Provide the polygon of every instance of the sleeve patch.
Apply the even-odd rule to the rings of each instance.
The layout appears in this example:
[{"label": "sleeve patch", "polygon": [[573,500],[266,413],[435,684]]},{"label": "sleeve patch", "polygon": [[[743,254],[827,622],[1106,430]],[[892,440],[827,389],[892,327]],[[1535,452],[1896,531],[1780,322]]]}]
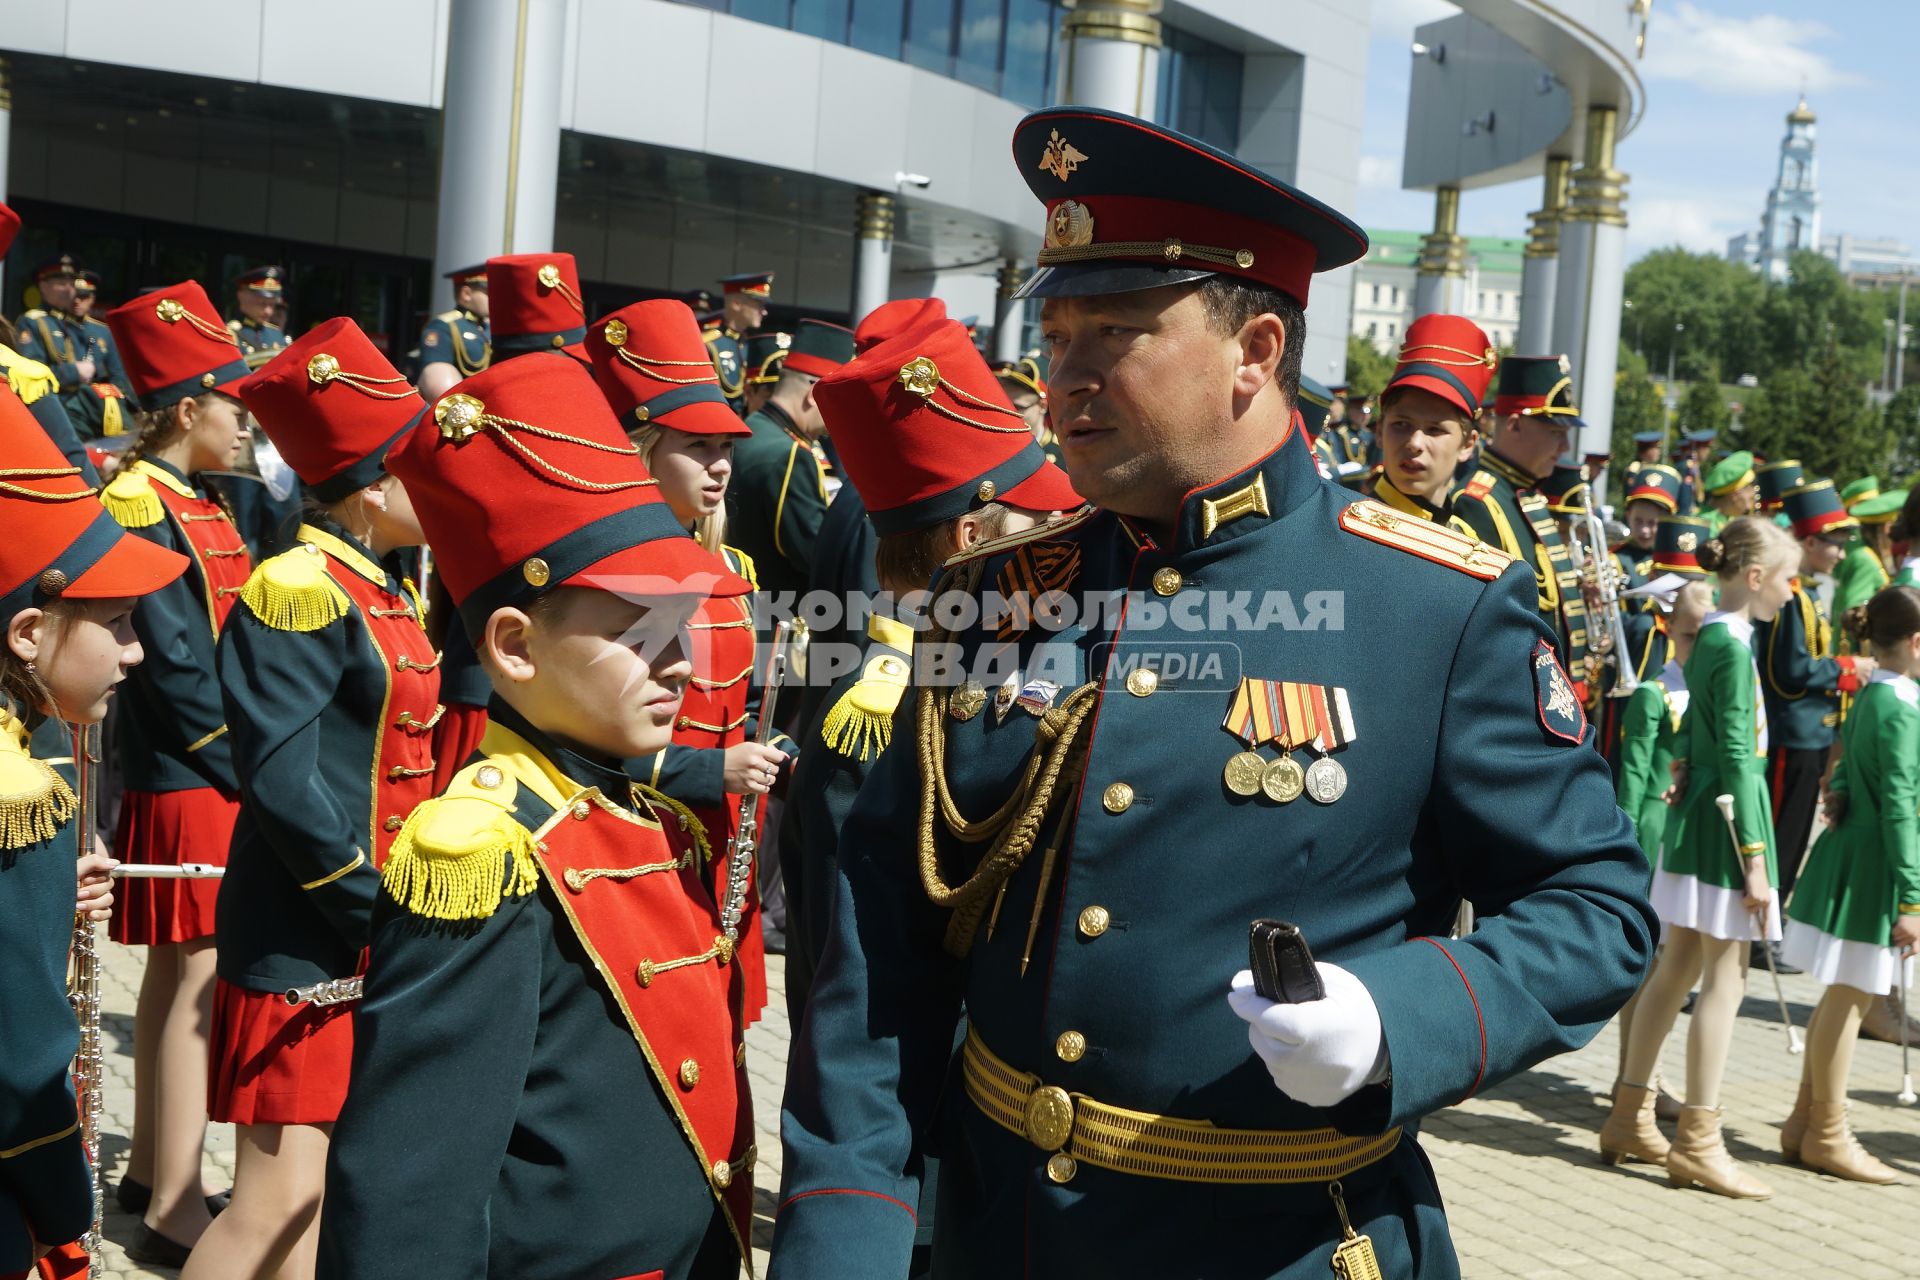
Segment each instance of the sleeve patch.
[{"label": "sleeve patch", "polygon": [[1574,686],[1549,643],[1542,639],[1536,641],[1531,658],[1532,674],[1536,692],[1536,706],[1541,726],[1552,736],[1569,744],[1578,745],[1583,741],[1587,726],[1586,716]]}]

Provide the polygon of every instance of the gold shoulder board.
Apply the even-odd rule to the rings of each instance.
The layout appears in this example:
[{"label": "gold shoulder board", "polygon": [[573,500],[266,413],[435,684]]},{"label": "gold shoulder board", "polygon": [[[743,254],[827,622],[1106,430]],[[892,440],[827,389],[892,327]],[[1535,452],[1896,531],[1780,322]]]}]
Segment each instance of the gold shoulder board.
[{"label": "gold shoulder board", "polygon": [[534,835],[515,819],[512,809],[517,787],[512,774],[502,763],[486,759],[461,771],[443,795],[418,806],[397,835],[382,874],[383,887],[396,903],[415,916],[438,921],[484,920],[493,914],[504,899],[523,897],[537,887]]},{"label": "gold shoulder board", "polygon": [[1508,553],[1432,521],[1404,515],[1374,500],[1361,500],[1343,508],[1339,518],[1343,530],[1487,581],[1498,577],[1514,559]]}]

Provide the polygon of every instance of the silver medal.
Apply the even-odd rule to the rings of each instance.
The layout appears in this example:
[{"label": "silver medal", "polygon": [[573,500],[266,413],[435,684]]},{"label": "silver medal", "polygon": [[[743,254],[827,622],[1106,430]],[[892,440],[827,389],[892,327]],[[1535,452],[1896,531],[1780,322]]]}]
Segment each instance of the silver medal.
[{"label": "silver medal", "polygon": [[1343,766],[1329,756],[1323,756],[1312,763],[1306,770],[1305,789],[1307,795],[1318,804],[1329,805],[1340,799],[1347,789],[1347,776]]}]

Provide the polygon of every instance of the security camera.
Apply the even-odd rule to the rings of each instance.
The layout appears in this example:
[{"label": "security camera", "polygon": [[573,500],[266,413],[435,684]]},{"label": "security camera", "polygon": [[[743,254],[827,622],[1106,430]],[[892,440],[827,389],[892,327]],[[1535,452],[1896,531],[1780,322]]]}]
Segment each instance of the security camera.
[{"label": "security camera", "polygon": [[922,189],[930,187],[932,179],[926,175],[901,171],[896,173],[896,186],[909,185]]}]

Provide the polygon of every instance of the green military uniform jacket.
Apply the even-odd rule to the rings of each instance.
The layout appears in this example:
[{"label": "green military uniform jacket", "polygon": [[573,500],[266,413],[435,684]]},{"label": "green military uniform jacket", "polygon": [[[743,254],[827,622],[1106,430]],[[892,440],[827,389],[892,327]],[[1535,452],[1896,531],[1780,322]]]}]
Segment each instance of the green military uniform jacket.
[{"label": "green military uniform jacket", "polygon": [[1877,552],[1857,533],[1834,572],[1833,615],[1843,616],[1856,607],[1864,606],[1890,579],[1888,571]]},{"label": "green military uniform jacket", "polygon": [[241,317],[228,321],[227,328],[242,352],[249,369],[260,369],[288,346],[290,340],[284,330],[277,326],[257,322]]},{"label": "green military uniform jacket", "polygon": [[[1154,1161],[1107,1150],[1126,1170],[1100,1165],[1092,1134],[1014,1119],[1008,1080],[1188,1123],[1304,1135],[1292,1142],[1356,1153],[1343,1189],[1355,1230],[1370,1233],[1386,1274],[1456,1275],[1438,1193],[1412,1134],[1422,1117],[1591,1037],[1638,983],[1652,951],[1645,863],[1536,613],[1533,577],[1496,551],[1323,482],[1296,432],[1263,460],[1187,495],[1168,535],[1100,510],[977,547],[935,585],[970,597],[1032,582],[1112,605],[1054,630],[985,618],[915,639],[926,658],[840,834],[828,939],[791,1061],[783,1118],[784,1176],[771,1277],[897,1278],[907,1272],[923,1155],[942,1158],[934,1274],[1326,1277],[1339,1229],[1325,1182],[1236,1185],[1153,1176]],[[1250,919],[1297,921],[1319,958],[1350,970],[1378,1006],[1393,1076],[1326,1110],[1278,1092],[1225,1000],[1232,974],[1246,966]],[[1244,677],[1344,689],[1353,738],[1335,752],[1351,783],[1344,799],[1282,803],[1229,791],[1222,766],[1246,745],[1221,726]],[[1463,896],[1486,912],[1473,936],[1446,937]],[[969,1070],[948,1070],[962,1003],[970,1023]],[[1231,610],[1236,591],[1249,613],[1193,630],[1192,611]],[[1231,671],[1206,660],[1225,643],[1236,655]],[[1403,644],[1410,610],[1427,643]]]},{"label": "green military uniform jacket", "polygon": [[1481,452],[1481,466],[1453,499],[1453,512],[1480,540],[1504,550],[1533,569],[1537,585],[1536,607],[1544,621],[1555,631],[1558,652],[1577,682],[1584,684],[1588,639],[1585,604],[1570,557],[1543,496],[1535,488],[1537,481],[1489,448]]},{"label": "green military uniform jacket", "polygon": [[745,336],[729,327],[704,329],[702,335],[707,345],[723,395],[731,403],[738,402],[745,391],[747,373]]},{"label": "green military uniform jacket", "polygon": [[439,313],[424,326],[420,339],[418,361],[422,372],[428,364],[451,363],[462,380],[488,367],[492,357],[489,323],[464,309],[456,308]]},{"label": "green military uniform jacket", "polygon": [[1821,604],[1804,588],[1796,584],[1793,596],[1773,620],[1754,623],[1754,645],[1762,668],[1770,747],[1819,751],[1833,745],[1840,717],[1842,696],[1860,688],[1851,658],[1834,658],[1832,628]]},{"label": "green military uniform jacket", "polygon": [[823,469],[811,443],[803,437],[783,409],[771,402],[745,420],[753,434],[736,442],[732,477],[727,490],[729,540],[754,559],[763,589],[775,595],[806,590],[816,544],[829,502]]},{"label": "green military uniform jacket", "polygon": [[1737,855],[1715,798],[1723,794],[1733,795],[1735,826],[1743,854],[1764,854],[1770,883],[1779,883],[1770,798],[1764,773],[1769,731],[1752,644],[1751,623],[1732,615],[1709,614],[1684,669],[1689,696],[1682,758],[1690,763],[1687,791],[1671,816],[1660,870],[1724,890],[1741,891],[1745,883],[1743,859]]},{"label": "green military uniform jacket", "polygon": [[364,999],[355,1007],[353,1082],[330,1145],[317,1274],[320,1280],[454,1280],[663,1276],[663,1280],[736,1280],[742,1266],[755,1151],[740,1034],[726,997],[730,957],[702,876],[708,850],[686,811],[630,781],[617,760],[590,759],[561,747],[498,700],[479,755],[442,797],[417,808],[394,845],[375,904]]},{"label": "green military uniform jacket", "polygon": [[1821,831],[1796,885],[1787,916],[1835,939],[1877,946],[1889,945],[1893,915],[1920,913],[1920,768],[1920,689],[1912,678],[1876,670],[1842,730],[1845,749],[1833,776],[1833,792],[1846,797],[1846,812],[1839,822]]},{"label": "green military uniform jacket", "polygon": [[77,847],[74,792],[50,765],[29,755],[27,726],[0,710],[0,921],[0,1028],[4,1028],[5,1049],[0,1054],[0,1275],[28,1271],[34,1263],[32,1244],[61,1245],[79,1238],[92,1219],[92,1177],[78,1131],[75,1092],[68,1073],[80,1039],[74,1013],[66,997],[69,947],[73,937]]},{"label": "green military uniform jacket", "polygon": [[[96,319],[78,317],[50,308],[35,308],[24,313],[14,324],[18,353],[51,369],[57,381],[59,398],[74,428],[87,438],[125,434],[136,429],[131,417],[135,402],[134,392],[119,355],[118,346],[107,326]],[[81,380],[78,362],[90,358],[96,363],[92,381]]]},{"label": "green military uniform jacket", "polygon": [[1670,811],[1664,795],[1672,783],[1671,767],[1681,732],[1688,698],[1684,674],[1677,662],[1669,662],[1663,671],[1645,680],[1627,700],[1622,716],[1616,794],[1619,805],[1633,821],[1640,845],[1651,864],[1658,860]]}]

